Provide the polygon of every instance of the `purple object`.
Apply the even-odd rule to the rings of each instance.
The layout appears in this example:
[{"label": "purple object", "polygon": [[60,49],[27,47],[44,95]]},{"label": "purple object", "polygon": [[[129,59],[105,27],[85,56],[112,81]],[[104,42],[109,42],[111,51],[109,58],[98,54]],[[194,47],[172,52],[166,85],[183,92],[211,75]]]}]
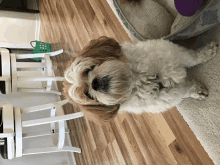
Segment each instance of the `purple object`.
[{"label": "purple object", "polygon": [[174,0],[175,6],[178,12],[183,16],[190,16],[194,15],[199,8],[201,8],[202,4],[203,4],[203,0]]}]

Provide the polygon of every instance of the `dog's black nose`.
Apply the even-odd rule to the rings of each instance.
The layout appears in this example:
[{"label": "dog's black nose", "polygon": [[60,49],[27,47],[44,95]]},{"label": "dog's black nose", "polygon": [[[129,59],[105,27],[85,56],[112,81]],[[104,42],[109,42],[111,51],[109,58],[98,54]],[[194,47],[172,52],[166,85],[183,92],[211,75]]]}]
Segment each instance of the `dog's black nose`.
[{"label": "dog's black nose", "polygon": [[99,78],[99,77],[94,79],[92,82],[92,87],[95,91],[104,92],[108,92],[110,83],[110,79],[109,76],[104,76],[106,77]]}]

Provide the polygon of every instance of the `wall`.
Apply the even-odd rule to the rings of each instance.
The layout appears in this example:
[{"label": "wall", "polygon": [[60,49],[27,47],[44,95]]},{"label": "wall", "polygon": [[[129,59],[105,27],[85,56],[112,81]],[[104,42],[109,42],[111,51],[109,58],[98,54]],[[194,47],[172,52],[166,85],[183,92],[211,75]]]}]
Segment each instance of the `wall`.
[{"label": "wall", "polygon": [[27,13],[8,11],[6,11],[0,10],[0,42],[1,46],[10,47],[16,47],[12,44],[7,42],[3,43],[4,41],[8,41],[13,43],[18,46],[18,47],[23,48],[27,47],[32,48],[30,45],[30,41],[37,40],[39,40],[40,24],[39,18],[39,14]]}]

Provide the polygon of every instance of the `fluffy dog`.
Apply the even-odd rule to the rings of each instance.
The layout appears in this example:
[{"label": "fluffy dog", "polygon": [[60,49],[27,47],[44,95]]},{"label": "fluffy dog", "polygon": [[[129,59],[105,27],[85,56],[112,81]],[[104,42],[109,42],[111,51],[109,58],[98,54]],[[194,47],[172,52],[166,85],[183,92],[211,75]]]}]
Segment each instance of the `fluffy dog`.
[{"label": "fluffy dog", "polygon": [[64,84],[63,94],[73,105],[78,106],[91,117],[100,119],[104,121],[111,119],[119,112],[124,111],[139,114],[143,112],[149,112],[156,113],[163,112],[180,103],[184,98],[205,99],[208,95],[208,90],[195,80],[189,81],[187,77],[186,67],[191,67],[207,61],[215,56],[217,51],[217,42],[213,41],[202,48],[196,51],[188,49],[163,39],[151,40],[135,43],[125,43],[121,45],[114,39],[106,37],[102,37],[90,41],[77,57],[72,58],[64,75],[65,79]]}]

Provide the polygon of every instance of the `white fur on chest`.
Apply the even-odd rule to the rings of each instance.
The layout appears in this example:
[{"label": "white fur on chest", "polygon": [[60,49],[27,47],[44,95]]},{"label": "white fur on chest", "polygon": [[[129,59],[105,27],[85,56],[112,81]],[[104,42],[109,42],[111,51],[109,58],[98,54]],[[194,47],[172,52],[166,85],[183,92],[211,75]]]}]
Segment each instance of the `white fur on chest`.
[{"label": "white fur on chest", "polygon": [[[172,106],[169,100],[163,99],[167,92],[164,91],[158,94],[158,98],[152,99],[149,95],[149,89],[147,89],[147,78],[153,75],[159,75],[160,80],[164,86],[170,88],[175,87],[175,84],[180,83],[185,81],[186,74],[186,70],[181,63],[177,55],[180,52],[176,52],[175,45],[169,41],[163,40],[150,40],[152,41],[140,42],[135,44],[131,44],[127,43],[122,45],[122,50],[125,55],[130,63],[133,76],[134,82],[138,91],[133,95],[130,99],[123,103],[121,105],[120,111],[125,111],[134,113],[151,112],[156,113],[163,112]],[[160,95],[164,95],[163,97]]]}]

